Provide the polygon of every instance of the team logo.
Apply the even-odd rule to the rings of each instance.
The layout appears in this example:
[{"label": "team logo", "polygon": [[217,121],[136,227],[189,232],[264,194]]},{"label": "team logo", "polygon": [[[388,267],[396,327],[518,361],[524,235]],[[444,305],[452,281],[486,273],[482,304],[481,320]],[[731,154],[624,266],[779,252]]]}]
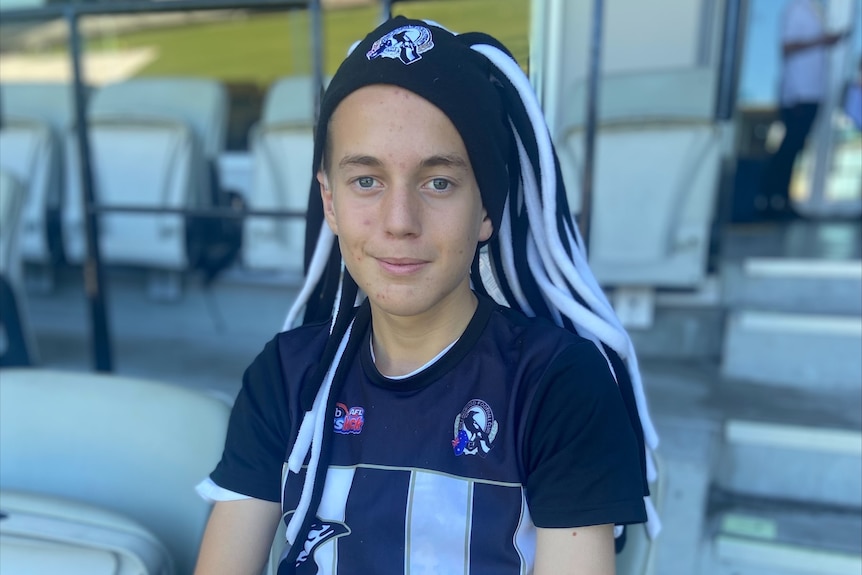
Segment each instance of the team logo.
[{"label": "team logo", "polygon": [[[346,524],[336,521],[324,521],[317,517],[311,525],[308,535],[302,549],[297,556],[295,567],[298,567],[314,554],[315,550],[327,542],[351,533],[350,529]],[[290,547],[286,547],[281,560],[289,553]]]},{"label": "team logo", "polygon": [[348,408],[346,404],[342,403],[337,403],[335,408],[334,429],[336,433],[345,434],[359,434],[362,430],[364,423],[364,408],[360,407],[352,407]]},{"label": "team logo", "polygon": [[498,423],[494,418],[490,406],[484,401],[473,398],[455,418],[454,427],[454,438],[452,442],[453,449],[456,456],[466,455],[478,455],[484,458],[491,449],[498,430]]},{"label": "team logo", "polygon": [[380,57],[398,59],[405,64],[410,64],[422,58],[421,54],[434,47],[431,33],[429,29],[422,26],[414,26],[410,25],[398,28],[388,33],[376,41],[366,55],[368,60],[373,60]]}]

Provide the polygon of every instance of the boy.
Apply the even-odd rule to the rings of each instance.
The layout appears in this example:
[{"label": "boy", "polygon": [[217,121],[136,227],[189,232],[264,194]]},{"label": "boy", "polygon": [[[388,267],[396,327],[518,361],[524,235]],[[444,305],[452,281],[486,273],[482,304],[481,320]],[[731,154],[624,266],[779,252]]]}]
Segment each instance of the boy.
[{"label": "boy", "polygon": [[[279,574],[462,573],[606,574],[614,572],[614,526],[645,521],[646,457],[634,393],[641,393],[632,346],[585,263],[568,210],[552,147],[526,79],[501,44],[482,34],[455,35],[432,23],[394,18],[370,34],[342,64],[324,95],[315,141],[315,177],[309,202],[307,281],[281,332],[248,368],[234,408],[223,459],[199,490],[217,501],[202,544],[197,573],[259,574],[279,518],[287,523],[287,540]],[[305,325],[290,330],[303,308]]]}]

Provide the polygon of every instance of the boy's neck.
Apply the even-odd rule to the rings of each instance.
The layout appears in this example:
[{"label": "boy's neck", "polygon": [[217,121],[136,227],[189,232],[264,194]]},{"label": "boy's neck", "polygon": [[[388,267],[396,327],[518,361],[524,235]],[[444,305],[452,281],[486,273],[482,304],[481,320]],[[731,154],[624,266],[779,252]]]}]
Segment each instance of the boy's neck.
[{"label": "boy's neck", "polygon": [[395,377],[408,374],[422,367],[461,336],[471,320],[478,305],[477,297],[470,291],[466,297],[445,303],[444,309],[437,309],[421,316],[397,317],[386,314],[372,308],[372,343],[376,366],[379,372],[385,376]]}]

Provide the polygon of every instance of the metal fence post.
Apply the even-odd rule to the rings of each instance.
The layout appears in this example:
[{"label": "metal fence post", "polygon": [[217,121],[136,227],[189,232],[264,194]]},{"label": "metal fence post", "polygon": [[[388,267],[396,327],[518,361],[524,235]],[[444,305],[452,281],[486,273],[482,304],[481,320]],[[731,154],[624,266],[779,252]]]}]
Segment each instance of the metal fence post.
[{"label": "metal fence post", "polygon": [[65,15],[69,27],[70,53],[73,75],[75,115],[75,127],[79,156],[80,173],[82,186],[86,245],[86,254],[83,266],[85,293],[88,300],[90,313],[93,362],[96,371],[111,372],[113,368],[112,347],[105,306],[106,292],[99,243],[99,217],[91,208],[96,204],[92,171],[87,112],[87,95],[82,76],[81,55],[81,40],[78,20],[79,16],[74,3],[66,6]]}]

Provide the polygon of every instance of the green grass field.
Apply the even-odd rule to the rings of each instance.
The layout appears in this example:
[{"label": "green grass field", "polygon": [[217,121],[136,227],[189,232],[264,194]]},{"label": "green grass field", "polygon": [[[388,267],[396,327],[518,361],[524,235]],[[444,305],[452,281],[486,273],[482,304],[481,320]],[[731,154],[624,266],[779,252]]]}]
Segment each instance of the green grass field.
[{"label": "green grass field", "polygon": [[[110,45],[116,48],[156,47],[158,55],[139,75],[184,75],[213,77],[226,82],[251,82],[265,87],[279,76],[310,73],[311,67],[311,50],[308,12],[300,11],[259,13],[224,21],[132,33],[112,38]],[[511,49],[522,66],[526,66],[528,52],[529,0],[426,0],[395,4],[394,13],[435,20],[454,31],[487,31],[499,39]],[[324,14],[324,69],[327,74],[334,73],[351,43],[372,29],[379,17],[379,7],[370,7],[328,10]],[[98,42],[90,42],[95,48]]]}]

